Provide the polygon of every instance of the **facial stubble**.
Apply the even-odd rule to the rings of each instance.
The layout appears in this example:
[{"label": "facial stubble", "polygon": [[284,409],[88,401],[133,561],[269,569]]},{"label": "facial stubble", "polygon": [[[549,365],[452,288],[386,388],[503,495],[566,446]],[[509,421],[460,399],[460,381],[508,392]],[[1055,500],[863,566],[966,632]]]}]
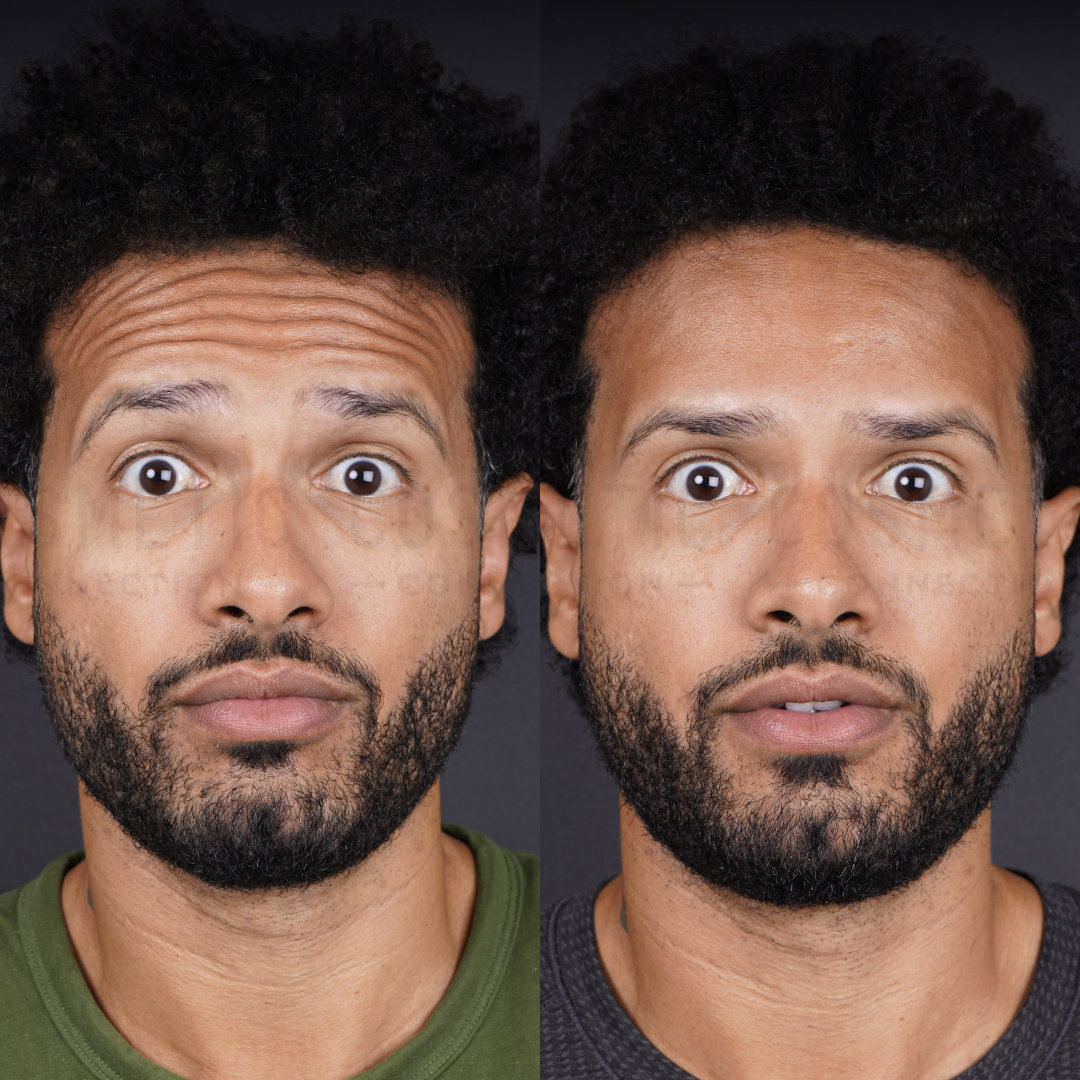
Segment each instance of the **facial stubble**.
[{"label": "facial stubble", "polygon": [[[754,656],[706,672],[691,693],[691,713],[680,727],[647,677],[607,641],[594,621],[583,614],[580,630],[581,652],[580,677],[589,719],[602,756],[625,798],[651,835],[701,881],[756,901],[790,908],[863,901],[895,891],[918,879],[964,836],[998,790],[1016,756],[1029,706],[1033,658],[1032,628],[1022,628],[966,680],[943,724],[933,731],[929,694],[923,680],[906,666],[875,653],[850,636],[838,634],[812,646],[795,634],[783,634]],[[902,722],[907,741],[903,774],[895,783],[868,792],[852,782],[852,762],[840,752],[779,755],[769,763],[773,789],[764,796],[744,791],[716,755],[722,722],[714,706],[721,694],[751,679],[795,664],[810,669],[826,663],[858,670],[893,687],[906,703]]]},{"label": "facial stubble", "polygon": [[[39,677],[60,745],[89,793],[139,846],[171,865],[215,887],[242,890],[295,888],[315,884],[352,868],[389,840],[432,786],[458,740],[468,708],[476,657],[477,623],[475,614],[461,623],[414,665],[395,707],[380,717],[381,688],[373,672],[360,662],[302,632],[287,630],[265,641],[239,629],[198,654],[164,664],[151,675],[138,714],[127,708],[102,668],[43,607],[35,612]],[[300,748],[289,740],[252,741],[219,746],[217,768],[199,775],[170,739],[176,721],[167,700],[170,689],[191,675],[241,661],[267,661],[278,657],[309,665],[353,687],[357,703],[348,719],[349,739],[319,767],[302,764]]]}]

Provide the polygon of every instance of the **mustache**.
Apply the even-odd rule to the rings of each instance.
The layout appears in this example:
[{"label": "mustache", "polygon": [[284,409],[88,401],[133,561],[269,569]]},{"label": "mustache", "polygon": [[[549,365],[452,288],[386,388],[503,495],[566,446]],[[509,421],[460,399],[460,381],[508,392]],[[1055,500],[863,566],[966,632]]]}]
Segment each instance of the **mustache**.
[{"label": "mustache", "polygon": [[812,643],[795,633],[784,632],[755,653],[730,664],[712,668],[699,679],[691,692],[693,715],[700,717],[706,714],[717,697],[773,672],[797,665],[811,670],[826,664],[856,670],[892,687],[902,696],[912,709],[926,715],[930,708],[930,693],[925,681],[919,674],[906,665],[871,649],[857,639],[842,633],[835,633]]},{"label": "mustache", "polygon": [[382,695],[378,679],[373,670],[362,662],[320,641],[308,633],[294,629],[284,629],[267,639],[243,630],[232,631],[200,652],[166,662],[154,670],[148,679],[144,707],[147,712],[159,708],[172,689],[189,678],[243,661],[267,662],[278,658],[310,665],[324,673],[349,682],[369,697],[373,710],[378,710]]}]

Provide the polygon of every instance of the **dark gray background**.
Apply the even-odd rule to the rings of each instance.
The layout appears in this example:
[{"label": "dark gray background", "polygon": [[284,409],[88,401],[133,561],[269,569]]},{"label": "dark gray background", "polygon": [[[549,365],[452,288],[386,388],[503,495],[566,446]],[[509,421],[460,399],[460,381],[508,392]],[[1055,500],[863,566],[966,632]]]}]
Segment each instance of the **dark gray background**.
[{"label": "dark gray background", "polygon": [[[444,776],[444,818],[482,829],[505,846],[535,851],[539,848],[539,610],[536,557],[518,557],[511,579],[511,594],[519,628],[515,642],[503,652],[499,666],[477,685],[469,724]],[[42,708],[33,672],[24,665],[9,665],[0,655],[0,893],[27,881],[52,857],[81,845],[73,775],[55,744],[49,721]],[[510,6],[494,0],[471,0],[459,5],[431,0],[384,0],[363,8],[351,7],[355,14],[395,17],[431,43],[445,66],[467,72],[471,80],[489,90],[520,95],[535,112],[539,74],[539,18],[536,0]],[[60,40],[71,31],[93,28],[91,15],[103,4],[38,0],[23,11],[5,11],[0,38],[0,89],[6,93],[22,63],[54,53]],[[348,0],[260,0],[258,4],[235,1],[215,5],[271,29],[299,24],[333,28]]]},{"label": "dark gray background", "polygon": [[[692,0],[609,0],[581,5],[561,0],[542,0],[541,118],[545,144],[550,146],[582,94],[605,77],[610,59],[641,52],[672,52],[671,41],[693,42],[709,29],[767,40],[780,40],[792,31],[842,30],[864,37],[886,30],[908,28],[927,36],[945,36],[970,46],[985,60],[993,79],[1020,99],[1043,104],[1074,165],[1080,165],[1080,8],[1058,3],[993,4],[984,2],[871,2],[754,0],[750,3],[703,3]],[[1036,704],[1015,772],[994,806],[994,853],[998,862],[1080,887],[1080,844],[1076,838],[1080,812],[1080,656],[1052,695]],[[618,871],[617,795],[597,761],[582,720],[568,697],[561,668],[549,662],[542,671],[542,850],[544,902],[588,887]],[[1074,632],[1080,654],[1080,617]]]}]

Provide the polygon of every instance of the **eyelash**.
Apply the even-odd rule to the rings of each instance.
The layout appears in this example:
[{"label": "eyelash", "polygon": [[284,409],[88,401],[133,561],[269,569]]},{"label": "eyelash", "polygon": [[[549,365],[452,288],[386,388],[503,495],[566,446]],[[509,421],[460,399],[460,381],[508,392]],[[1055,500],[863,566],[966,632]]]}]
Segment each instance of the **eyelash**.
[{"label": "eyelash", "polygon": [[[161,447],[148,447],[134,452],[123,459],[110,475],[110,481],[114,481],[121,476],[131,463],[144,457],[159,455],[174,457],[184,462],[190,468],[195,468],[186,457],[175,450]],[[411,483],[412,473],[396,460],[384,454],[366,453],[362,451],[343,455],[333,461],[326,471],[328,471],[347,461],[359,458],[369,458],[376,461],[384,461],[395,469],[405,481]]]},{"label": "eyelash", "polygon": [[722,456],[706,454],[690,454],[673,463],[656,481],[657,488],[662,489],[670,478],[681,468],[688,463],[710,461],[727,466],[735,471],[739,472],[738,468]]},{"label": "eyelash", "polygon": [[[915,456],[907,456],[887,463],[879,471],[884,472],[899,465],[910,464],[919,464],[930,465],[943,471],[949,476],[961,494],[966,494],[967,487],[953,470],[937,459]],[[737,472],[741,471],[731,462],[720,455],[700,454],[690,454],[673,463],[658,479],[656,483],[658,488],[662,489],[671,476],[686,464],[698,461],[711,461],[728,466]],[[927,506],[938,506],[941,504],[927,504]]]},{"label": "eyelash", "polygon": [[111,474],[110,480],[115,481],[121,476],[130,464],[142,458],[157,455],[172,457],[184,462],[190,468],[195,469],[184,455],[175,450],[162,447],[148,447],[134,452],[124,458]]},{"label": "eyelash", "polygon": [[328,472],[347,461],[358,459],[367,459],[384,462],[396,470],[401,476],[404,481],[411,484],[413,475],[395,459],[387,455],[360,451],[345,454],[337,458],[324,472]]},{"label": "eyelash", "polygon": [[[937,459],[927,457],[909,456],[889,462],[879,471],[884,472],[899,465],[910,464],[918,464],[929,465],[941,470],[949,476],[959,493],[966,494],[967,488],[956,472]],[[942,503],[934,503],[922,504],[912,503],[911,505],[920,506],[925,509],[940,507]]]}]

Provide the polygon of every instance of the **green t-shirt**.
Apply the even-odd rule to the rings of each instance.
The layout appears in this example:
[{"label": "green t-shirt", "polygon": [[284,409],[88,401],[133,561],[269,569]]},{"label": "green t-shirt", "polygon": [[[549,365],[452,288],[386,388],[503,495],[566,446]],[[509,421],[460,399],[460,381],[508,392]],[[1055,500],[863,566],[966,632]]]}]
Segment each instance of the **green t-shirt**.
[{"label": "green t-shirt", "polygon": [[[466,842],[475,855],[478,877],[475,911],[465,950],[446,995],[420,1032],[386,1059],[362,1074],[363,1080],[531,1080],[539,1078],[539,874],[536,856],[506,852],[484,835],[450,825],[446,830]],[[150,1062],[127,1043],[98,1007],[75,960],[61,912],[60,887],[64,873],[82,857],[77,853],[55,860],[32,883],[0,897],[0,1077],[10,1080],[176,1080],[175,1074]]]}]

